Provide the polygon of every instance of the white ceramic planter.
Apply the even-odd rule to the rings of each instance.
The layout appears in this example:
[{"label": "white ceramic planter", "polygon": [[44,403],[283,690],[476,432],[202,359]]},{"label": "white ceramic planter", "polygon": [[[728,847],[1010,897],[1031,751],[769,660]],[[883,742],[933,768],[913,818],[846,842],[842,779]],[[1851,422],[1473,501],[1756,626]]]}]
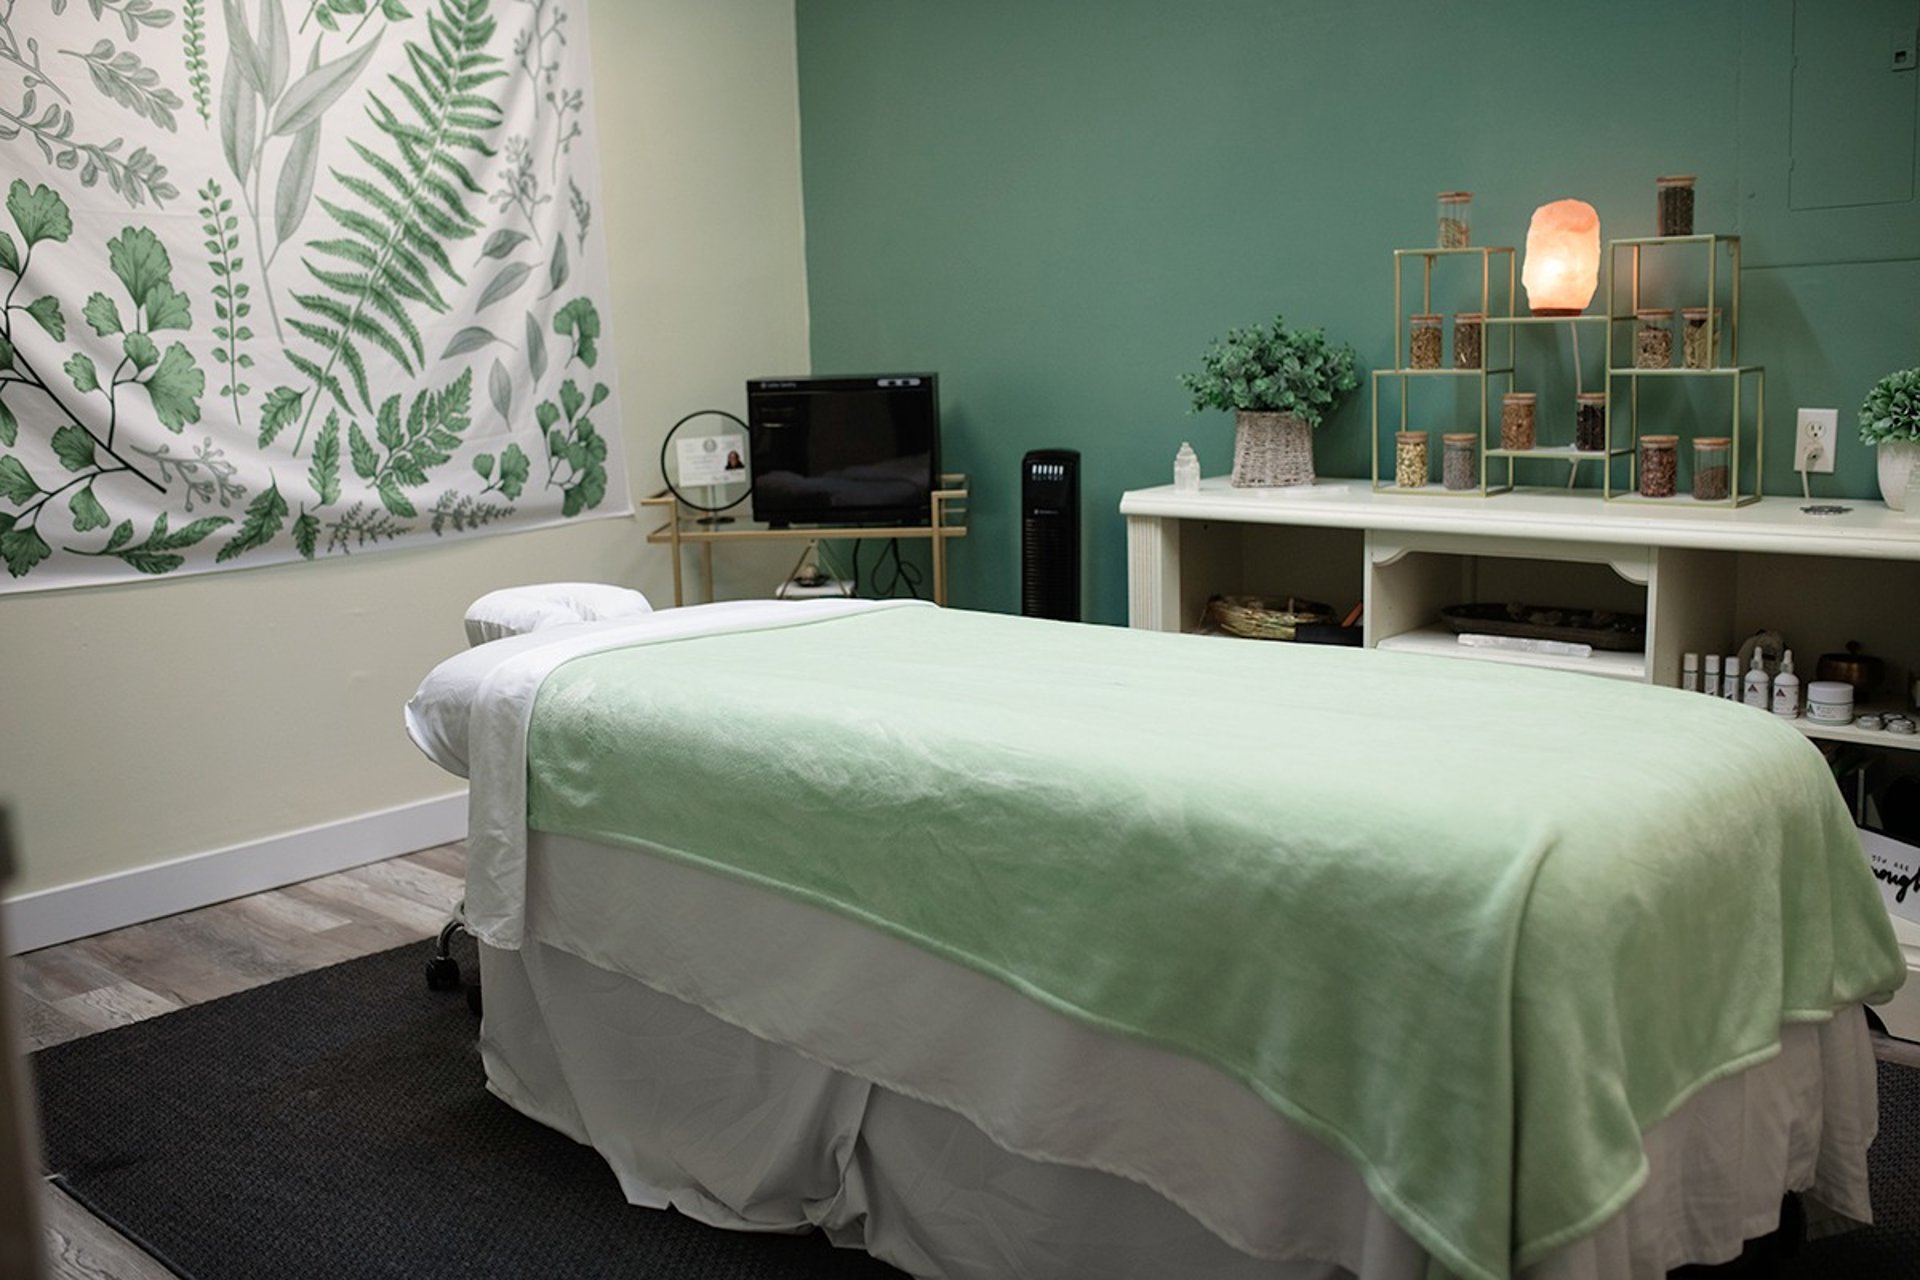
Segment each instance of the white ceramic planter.
[{"label": "white ceramic planter", "polygon": [[1882,497],[1890,508],[1897,511],[1905,511],[1908,493],[1915,478],[1916,470],[1920,470],[1920,442],[1903,441],[1899,442],[1883,442],[1877,445],[1878,480]]}]

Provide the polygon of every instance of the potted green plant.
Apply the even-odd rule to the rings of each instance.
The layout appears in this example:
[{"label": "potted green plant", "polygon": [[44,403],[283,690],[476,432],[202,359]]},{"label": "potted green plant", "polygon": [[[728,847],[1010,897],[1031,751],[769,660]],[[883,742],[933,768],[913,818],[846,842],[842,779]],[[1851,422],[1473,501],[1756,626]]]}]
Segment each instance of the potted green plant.
[{"label": "potted green plant", "polygon": [[1314,479],[1313,432],[1359,382],[1351,346],[1331,347],[1321,328],[1293,329],[1278,315],[1271,323],[1232,329],[1209,345],[1199,371],[1180,375],[1180,380],[1192,396],[1192,410],[1222,409],[1236,414],[1235,452],[1231,483],[1238,487],[1310,485]]},{"label": "potted green plant", "polygon": [[1891,509],[1903,512],[1910,484],[1920,466],[1920,367],[1891,372],[1872,386],[1859,411],[1860,440],[1877,447],[1878,478],[1882,496]]}]

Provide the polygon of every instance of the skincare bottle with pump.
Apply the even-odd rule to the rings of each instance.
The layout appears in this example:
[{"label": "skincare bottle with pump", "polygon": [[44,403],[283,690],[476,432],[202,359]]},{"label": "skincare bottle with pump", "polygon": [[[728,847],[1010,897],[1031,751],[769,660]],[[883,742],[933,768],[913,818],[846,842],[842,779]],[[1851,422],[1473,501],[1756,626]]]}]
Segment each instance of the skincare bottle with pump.
[{"label": "skincare bottle with pump", "polygon": [[1792,650],[1785,650],[1779,669],[1772,686],[1772,714],[1785,718],[1797,718],[1800,713],[1800,682],[1793,669]]},{"label": "skincare bottle with pump", "polygon": [[1764,669],[1762,653],[1757,647],[1752,655],[1750,667],[1744,678],[1744,687],[1743,700],[1746,705],[1767,709],[1769,704],[1770,682]]}]

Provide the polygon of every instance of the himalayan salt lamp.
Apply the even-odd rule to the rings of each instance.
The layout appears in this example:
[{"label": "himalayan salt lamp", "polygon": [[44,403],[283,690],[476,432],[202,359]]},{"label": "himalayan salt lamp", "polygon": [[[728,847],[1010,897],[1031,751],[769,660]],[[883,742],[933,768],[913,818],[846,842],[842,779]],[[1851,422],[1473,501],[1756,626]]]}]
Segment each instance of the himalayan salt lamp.
[{"label": "himalayan salt lamp", "polygon": [[1600,249],[1598,214],[1592,206],[1577,199],[1562,199],[1542,206],[1534,212],[1527,235],[1522,280],[1532,314],[1539,316],[1575,315],[1582,314],[1597,290]]}]

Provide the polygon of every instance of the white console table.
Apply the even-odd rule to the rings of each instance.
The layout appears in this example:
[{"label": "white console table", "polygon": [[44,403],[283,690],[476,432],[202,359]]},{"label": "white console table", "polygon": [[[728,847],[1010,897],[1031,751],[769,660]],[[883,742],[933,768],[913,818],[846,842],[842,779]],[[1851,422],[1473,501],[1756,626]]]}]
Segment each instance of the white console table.
[{"label": "white console table", "polygon": [[[1879,701],[1889,708],[1908,704],[1912,681],[1920,675],[1920,513],[1896,513],[1877,501],[1833,500],[1846,514],[1808,515],[1801,499],[1772,496],[1738,509],[1676,501],[1671,508],[1607,503],[1590,494],[1547,489],[1468,499],[1374,493],[1366,480],[1325,481],[1301,490],[1234,489],[1223,476],[1203,481],[1199,493],[1181,493],[1168,486],[1125,492],[1120,507],[1127,523],[1130,625],[1162,631],[1194,630],[1213,594],[1297,595],[1325,602],[1340,613],[1360,601],[1366,647],[1544,666],[1677,686],[1683,652],[1729,655],[1757,629],[1778,630],[1794,650],[1803,679],[1811,679],[1818,656],[1856,641],[1887,664]],[[1513,602],[1646,613],[1647,651],[1560,658],[1463,646],[1441,625],[1440,610],[1451,604]],[[1897,1035],[1920,1040],[1920,927],[1895,919],[1913,975],[1899,1002],[1881,1012]],[[1802,719],[1796,723],[1809,735],[1888,749],[1899,767],[1920,762],[1920,737],[1814,725]]]}]

